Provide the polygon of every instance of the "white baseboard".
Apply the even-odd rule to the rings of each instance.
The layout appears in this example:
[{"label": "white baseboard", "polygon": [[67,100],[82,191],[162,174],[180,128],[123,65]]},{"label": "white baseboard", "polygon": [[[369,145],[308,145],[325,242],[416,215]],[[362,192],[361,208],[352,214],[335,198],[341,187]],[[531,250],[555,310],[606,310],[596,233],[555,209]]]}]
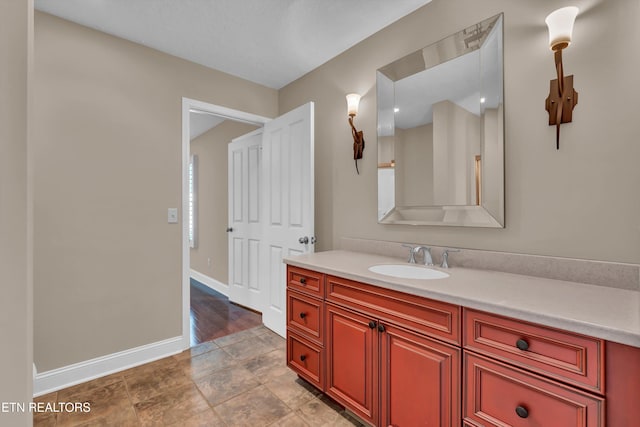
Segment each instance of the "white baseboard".
[{"label": "white baseboard", "polygon": [[36,374],[33,389],[35,397],[88,381],[146,363],[176,354],[186,349],[182,335],[176,337],[100,357],[49,371]]},{"label": "white baseboard", "polygon": [[229,295],[229,286],[217,280],[199,272],[192,269],[191,268],[190,273],[191,277],[199,282],[204,284],[214,290],[228,297]]}]

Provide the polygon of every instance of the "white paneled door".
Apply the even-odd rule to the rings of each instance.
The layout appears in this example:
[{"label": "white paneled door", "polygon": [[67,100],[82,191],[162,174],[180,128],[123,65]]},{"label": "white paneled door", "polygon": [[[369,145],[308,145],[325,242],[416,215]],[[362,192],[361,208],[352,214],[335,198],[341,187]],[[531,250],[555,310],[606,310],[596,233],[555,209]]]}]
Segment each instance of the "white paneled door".
[{"label": "white paneled door", "polygon": [[263,229],[265,262],[264,276],[268,281],[267,291],[268,299],[263,315],[263,324],[285,338],[286,332],[286,268],[282,262],[282,258],[313,251],[315,238],[314,233],[314,103],[308,103],[264,125],[263,144],[263,177],[266,200],[265,209],[265,220]]},{"label": "white paneled door", "polygon": [[234,139],[228,146],[228,181],[229,185],[228,200],[228,243],[229,265],[228,274],[229,300],[258,311],[263,311],[264,307],[265,295],[264,285],[260,279],[260,266],[262,231],[261,195],[262,191],[260,174],[262,135],[264,130],[260,129]]},{"label": "white paneled door", "polygon": [[[231,143],[229,149],[229,227],[233,229],[229,234],[229,279],[230,299],[238,303],[262,311],[264,325],[284,337],[286,333],[286,271],[282,258],[314,251],[314,103],[308,103],[265,124],[260,136],[261,146],[252,162],[250,147],[254,147],[258,132],[238,138]],[[241,143],[246,143],[246,150],[240,149]]]}]

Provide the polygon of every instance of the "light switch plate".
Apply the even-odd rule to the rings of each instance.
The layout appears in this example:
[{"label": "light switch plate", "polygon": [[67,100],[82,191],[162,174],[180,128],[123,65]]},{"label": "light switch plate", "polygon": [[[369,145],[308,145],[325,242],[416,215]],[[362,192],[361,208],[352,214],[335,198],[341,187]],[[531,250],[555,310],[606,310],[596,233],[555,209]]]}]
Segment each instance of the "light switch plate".
[{"label": "light switch plate", "polygon": [[168,223],[178,223],[178,209],[176,208],[168,208]]}]

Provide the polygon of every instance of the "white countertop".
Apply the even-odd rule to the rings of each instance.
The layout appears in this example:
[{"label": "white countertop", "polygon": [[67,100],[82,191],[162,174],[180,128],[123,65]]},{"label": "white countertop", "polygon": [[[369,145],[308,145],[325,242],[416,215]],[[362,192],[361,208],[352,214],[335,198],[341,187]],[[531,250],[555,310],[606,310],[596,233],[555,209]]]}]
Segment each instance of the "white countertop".
[{"label": "white countertop", "polygon": [[448,269],[432,268],[449,273],[449,278],[425,280],[395,278],[370,272],[367,267],[378,264],[402,264],[404,260],[373,254],[337,250],[290,257],[283,260],[287,264],[386,288],[545,325],[633,346],[640,347],[640,292],[629,290],[491,271],[452,267]]}]

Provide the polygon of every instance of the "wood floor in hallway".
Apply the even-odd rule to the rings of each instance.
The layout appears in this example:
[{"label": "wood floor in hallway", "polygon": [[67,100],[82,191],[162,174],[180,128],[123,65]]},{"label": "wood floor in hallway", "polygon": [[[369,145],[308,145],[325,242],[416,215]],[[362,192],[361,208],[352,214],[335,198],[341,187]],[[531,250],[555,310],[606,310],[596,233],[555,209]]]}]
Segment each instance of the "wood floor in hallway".
[{"label": "wood floor in hallway", "polygon": [[258,326],[262,324],[261,314],[257,313],[235,304],[231,303],[227,297],[191,278],[190,320],[191,326],[191,347],[202,343],[231,334]]}]

